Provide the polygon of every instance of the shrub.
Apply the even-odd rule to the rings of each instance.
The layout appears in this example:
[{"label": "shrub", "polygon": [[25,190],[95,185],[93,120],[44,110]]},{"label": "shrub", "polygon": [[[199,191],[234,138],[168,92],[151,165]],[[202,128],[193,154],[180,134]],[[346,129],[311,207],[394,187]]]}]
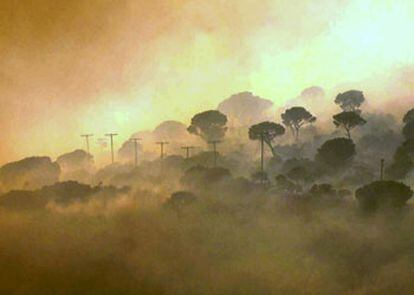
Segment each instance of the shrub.
[{"label": "shrub", "polygon": [[400,208],[406,205],[406,202],[412,197],[413,193],[410,187],[402,183],[393,181],[375,181],[358,189],[356,192],[356,196],[362,209],[368,211],[374,211],[380,208]]}]

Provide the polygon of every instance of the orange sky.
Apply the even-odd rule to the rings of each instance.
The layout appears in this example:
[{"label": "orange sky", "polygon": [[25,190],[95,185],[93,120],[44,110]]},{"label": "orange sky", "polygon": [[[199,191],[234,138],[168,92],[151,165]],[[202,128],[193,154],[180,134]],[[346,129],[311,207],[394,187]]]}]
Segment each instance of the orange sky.
[{"label": "orange sky", "polygon": [[0,163],[32,155],[57,155],[83,146],[79,134],[85,132],[99,134],[115,131],[119,133],[118,144],[136,131],[155,127],[159,122],[169,119],[188,121],[194,113],[209,108],[215,108],[219,102],[234,93],[247,90],[271,100],[279,107],[296,96],[306,87],[321,86],[327,91],[327,104],[331,104],[335,93],[352,88],[364,90],[372,106],[392,104],[392,112],[398,110],[395,100],[403,106],[414,105],[414,66],[414,2],[409,0],[304,0],[300,1],[284,0],[247,1],[203,0],[150,1],[132,0],[115,1],[103,0],[77,1],[55,0],[5,0],[0,2],[0,120],[3,141],[0,147]]}]

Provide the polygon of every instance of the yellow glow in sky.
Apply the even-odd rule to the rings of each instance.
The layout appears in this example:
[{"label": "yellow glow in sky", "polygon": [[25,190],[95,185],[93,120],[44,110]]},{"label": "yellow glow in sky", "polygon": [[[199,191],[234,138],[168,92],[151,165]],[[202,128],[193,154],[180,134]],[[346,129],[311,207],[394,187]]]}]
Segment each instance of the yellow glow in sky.
[{"label": "yellow glow in sky", "polygon": [[[55,95],[53,102],[40,98],[48,89],[41,93],[27,93],[26,101],[40,101],[40,106],[33,115],[37,119],[27,125],[24,120],[15,126],[12,137],[14,142],[23,137],[32,144],[6,147],[4,151],[16,158],[33,154],[49,154],[53,156],[83,146],[79,134],[83,132],[102,134],[115,131],[119,133],[118,146],[134,132],[155,127],[161,121],[173,119],[188,122],[194,113],[207,109],[215,108],[219,102],[235,93],[247,90],[271,100],[278,106],[283,106],[288,100],[296,97],[305,88],[312,86],[322,86],[327,92],[327,104],[332,104],[333,96],[338,91],[355,87],[377,96],[367,98],[380,102],[397,98],[399,93],[391,93],[396,97],[390,97],[390,77],[397,77],[401,70],[414,66],[414,2],[409,0],[360,0],[346,1],[342,0],[296,1],[287,0],[263,1],[201,1],[168,1],[169,8],[176,9],[168,23],[156,32],[150,24],[144,29],[146,37],[132,42],[134,35],[130,23],[106,39],[100,46],[110,46],[111,40],[117,43],[116,51],[109,55],[113,64],[117,65],[119,51],[129,58],[118,62],[115,73],[112,66],[110,79],[93,92],[85,92],[84,99],[77,97],[72,105],[66,102],[72,98],[60,97],[68,83],[57,89],[50,85]],[[88,66],[98,75],[106,69],[106,65],[95,69],[92,61]],[[75,83],[78,72],[67,73]],[[61,48],[49,53],[59,56]],[[82,77],[84,85],[88,86],[88,78]],[[146,22],[141,19],[138,26],[145,26]],[[155,22],[163,16],[158,16],[149,21]],[[17,112],[15,108],[10,107],[10,112]],[[15,87],[25,87],[24,83]],[[107,56],[102,56],[103,62]]]}]

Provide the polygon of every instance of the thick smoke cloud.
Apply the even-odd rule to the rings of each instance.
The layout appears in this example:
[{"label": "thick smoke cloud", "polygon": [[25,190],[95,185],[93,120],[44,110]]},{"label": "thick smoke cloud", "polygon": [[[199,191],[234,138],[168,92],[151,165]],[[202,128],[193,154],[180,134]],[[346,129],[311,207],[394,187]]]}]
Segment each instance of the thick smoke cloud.
[{"label": "thick smoke cloud", "polygon": [[[139,153],[139,161],[145,160],[154,159],[160,156],[159,146],[156,143],[163,141],[169,143],[165,145],[165,154],[185,154],[182,148],[183,145],[190,146],[199,149],[202,142],[196,137],[190,134],[187,130],[187,125],[181,122],[170,120],[161,123],[151,131],[140,131],[133,134],[130,138],[138,138],[137,146],[137,150]],[[132,162],[134,161],[135,153],[135,147],[133,142],[129,139],[123,143],[121,147],[118,151],[118,155],[121,157],[121,161]]]},{"label": "thick smoke cloud", "polygon": [[[410,1],[394,1],[391,8],[380,1],[304,0],[298,4],[283,0],[255,1],[190,0],[120,1],[7,0],[0,3],[0,123],[4,140],[0,146],[0,163],[9,161],[0,170],[0,294],[269,294],[413,294],[412,270],[414,263],[414,215],[411,197],[414,184],[412,141],[403,142],[401,114],[413,107],[414,76],[410,68],[395,69],[396,64],[412,64],[412,20],[414,8]],[[275,157],[265,145],[262,163],[260,140],[248,140],[248,126],[263,120],[280,121],[280,112],[293,105],[304,106],[318,118],[315,124],[301,129],[301,137],[296,143],[288,133],[275,139]],[[361,113],[368,123],[353,130],[353,143],[332,125],[332,115],[341,110],[333,102],[336,94],[350,89],[362,89],[367,99]],[[229,116],[231,125],[215,155],[209,145],[185,131],[193,115],[217,107]],[[82,143],[81,132],[95,133],[94,142],[101,140],[105,133],[116,132],[117,163],[91,168],[92,157],[77,149]],[[397,182],[392,183],[392,193],[387,193],[388,182],[379,186],[383,191],[377,192],[368,186],[382,178],[381,159],[385,159],[386,177],[390,165],[395,164]],[[378,211],[366,212],[355,196],[361,187],[378,205]],[[130,135],[141,138],[138,167],[133,166],[133,144],[128,140]],[[161,160],[156,141],[169,141],[165,159]],[[181,145],[199,146],[187,160]],[[46,154],[51,157],[31,157],[15,162],[10,160],[27,154]],[[100,157],[92,143],[93,160]],[[403,192],[403,203],[399,198],[400,188]]]},{"label": "thick smoke cloud", "polygon": [[[1,110],[0,123],[8,140],[0,146],[0,163],[30,155],[47,154],[57,156],[61,150],[73,150],[79,147],[78,136],[80,132],[120,132],[123,142],[140,124],[142,129],[150,129],[166,119],[186,121],[195,113],[206,108],[214,108],[224,97],[246,90],[271,100],[278,107],[310,85],[321,85],[326,91],[328,100],[344,88],[364,88],[381,102],[392,101],[397,91],[405,92],[397,96],[409,101],[410,51],[410,39],[400,37],[410,30],[411,3],[398,3],[392,13],[382,3],[351,1],[302,1],[300,6],[284,0],[265,1],[258,5],[253,1],[240,1],[235,5],[221,1],[117,1],[95,1],[7,0],[0,3],[0,95]],[[347,44],[359,44],[376,31],[383,33],[380,44],[368,44],[363,50]],[[387,71],[394,60],[407,68],[401,71]],[[390,90],[391,76],[401,76],[401,84]],[[375,36],[367,41],[377,42]],[[361,21],[355,24],[353,17]],[[145,112],[149,107],[153,112]]]},{"label": "thick smoke cloud", "polygon": [[[31,136],[24,131],[29,130],[37,136],[50,136],[52,141],[61,140],[54,132],[66,125],[66,132],[78,128],[74,113],[81,111],[82,107],[97,103],[97,97],[110,90],[120,90],[129,83],[126,74],[131,62],[141,69],[149,45],[147,41],[162,35],[173,15],[172,3],[161,1],[141,2],[129,1],[114,2],[106,1],[51,1],[45,0],[23,1],[2,1],[0,5],[0,66],[0,89],[2,93],[0,100],[2,107],[1,124],[6,130],[10,145],[2,146],[2,158],[13,156],[11,147],[21,141],[20,136]],[[57,128],[48,128],[49,134],[37,130],[47,121]],[[136,58],[138,53],[141,59]]]},{"label": "thick smoke cloud", "polygon": [[235,127],[248,126],[272,119],[272,110],[273,102],[267,99],[262,98],[257,96],[250,92],[242,92],[233,95],[223,101],[218,105],[217,109],[221,112],[226,115],[229,121],[230,127]]}]

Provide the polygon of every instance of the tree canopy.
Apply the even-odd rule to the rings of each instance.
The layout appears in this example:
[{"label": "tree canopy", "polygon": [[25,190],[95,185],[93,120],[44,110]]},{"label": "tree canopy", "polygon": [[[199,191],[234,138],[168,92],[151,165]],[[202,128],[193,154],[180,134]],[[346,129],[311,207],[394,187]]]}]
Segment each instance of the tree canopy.
[{"label": "tree canopy", "polygon": [[40,188],[45,185],[50,185],[58,181],[61,171],[60,167],[56,162],[52,162],[51,158],[47,157],[30,157],[17,161],[6,164],[0,168],[0,182],[6,189],[35,189]]},{"label": "tree canopy", "polygon": [[88,166],[93,164],[93,156],[89,154],[86,151],[78,149],[74,151],[69,153],[64,154],[58,157],[56,161],[62,169],[78,169],[88,167]]},{"label": "tree canopy", "polygon": [[414,108],[410,110],[404,115],[403,119],[403,123],[407,124],[408,123],[411,121],[414,121]]},{"label": "tree canopy", "polygon": [[224,137],[227,130],[226,124],[227,122],[227,117],[219,111],[215,110],[211,110],[199,113],[194,116],[191,121],[191,125],[186,129],[189,133],[197,135],[207,142],[213,140],[219,140]]},{"label": "tree canopy", "polygon": [[358,189],[355,195],[359,202],[361,208],[367,211],[372,211],[376,210],[380,208],[399,208],[405,206],[407,201],[412,197],[413,193],[410,187],[402,183],[393,181],[375,181]]},{"label": "tree canopy", "polygon": [[350,90],[343,93],[340,93],[336,96],[335,103],[339,105],[344,111],[359,112],[359,108],[365,100],[365,98],[363,92],[358,90]]},{"label": "tree canopy", "polygon": [[414,120],[410,121],[403,127],[403,128],[402,132],[404,136],[407,140],[410,139],[414,139]]},{"label": "tree canopy", "polygon": [[351,111],[345,111],[340,113],[333,116],[333,122],[336,127],[340,127],[344,129],[346,132],[349,139],[351,139],[351,130],[358,126],[364,125],[366,122],[358,113]]},{"label": "tree canopy", "polygon": [[164,206],[177,212],[178,214],[184,207],[188,206],[197,201],[197,197],[191,192],[187,191],[180,191],[172,193],[171,197],[165,202]]},{"label": "tree canopy", "polygon": [[292,130],[296,138],[297,141],[299,137],[299,132],[300,128],[306,124],[312,123],[316,121],[316,117],[314,116],[308,111],[303,107],[293,107],[291,108],[286,110],[281,116],[283,124],[288,127]]},{"label": "tree canopy", "polygon": [[317,155],[317,159],[322,162],[331,166],[342,166],[348,163],[353,157],[356,153],[355,145],[353,141],[347,138],[335,138],[325,142],[318,150]]},{"label": "tree canopy", "polygon": [[393,163],[387,168],[386,172],[387,176],[393,179],[404,179],[414,166],[414,139],[407,139],[402,145],[398,147],[394,155],[393,159]]},{"label": "tree canopy", "polygon": [[275,156],[275,152],[273,146],[273,140],[277,137],[283,135],[285,132],[285,128],[281,125],[277,123],[271,122],[264,122],[254,125],[249,128],[249,138],[252,140],[259,140],[263,139],[263,140],[268,146],[271,151],[273,156]]}]

